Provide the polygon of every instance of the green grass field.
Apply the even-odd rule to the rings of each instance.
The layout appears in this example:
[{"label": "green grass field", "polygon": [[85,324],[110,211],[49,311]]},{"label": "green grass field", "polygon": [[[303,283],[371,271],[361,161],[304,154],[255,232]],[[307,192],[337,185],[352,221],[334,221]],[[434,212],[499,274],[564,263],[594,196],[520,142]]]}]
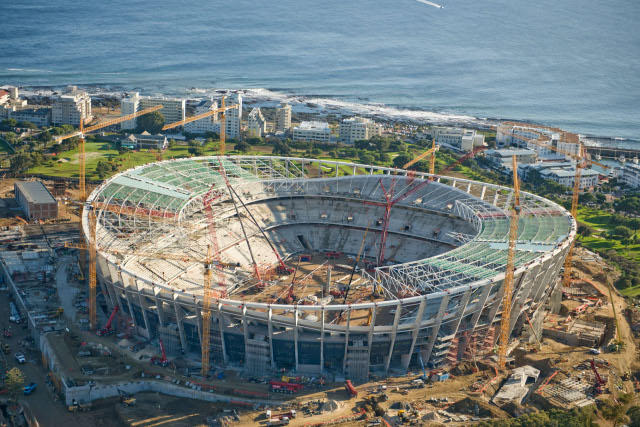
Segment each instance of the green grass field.
[{"label": "green grass field", "polygon": [[8,143],[7,143],[2,139],[0,139],[0,155],[5,155],[12,154],[13,152],[11,149],[11,148]]}]

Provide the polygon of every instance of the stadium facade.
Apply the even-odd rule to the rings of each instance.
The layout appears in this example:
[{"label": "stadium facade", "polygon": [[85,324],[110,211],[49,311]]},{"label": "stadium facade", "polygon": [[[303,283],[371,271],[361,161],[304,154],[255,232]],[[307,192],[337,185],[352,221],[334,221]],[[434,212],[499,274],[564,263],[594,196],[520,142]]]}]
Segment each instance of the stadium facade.
[{"label": "stadium facade", "polygon": [[[87,202],[97,216],[98,281],[107,306],[119,305],[139,333],[153,340],[160,338],[175,352],[200,354],[204,266],[202,262],[213,243],[203,196],[208,193],[213,199],[210,212],[224,265],[216,269],[211,331],[211,353],[214,364],[240,364],[255,374],[283,368],[314,374],[327,373],[344,374],[354,379],[365,379],[369,373],[421,366],[439,367],[494,346],[499,331],[512,189],[458,178],[431,176],[381,167],[331,161],[281,157],[231,156],[221,160],[230,188],[221,175],[219,157],[172,160],[140,166],[115,175],[93,191]],[[546,305],[577,229],[569,213],[555,203],[533,194],[521,193],[511,328]],[[318,266],[310,273],[319,280],[296,288],[297,299],[286,300],[285,278],[270,273],[280,257],[293,266],[301,253],[313,256]],[[400,200],[391,208],[384,264],[375,268],[371,263],[379,253],[385,208],[364,202],[385,203],[384,190]],[[349,269],[345,265],[363,247],[365,261],[347,296],[343,297]],[[327,250],[348,257],[342,265],[328,269]],[[258,283],[253,272],[254,261],[262,273],[264,285]],[[82,221],[88,234],[87,208]]]}]

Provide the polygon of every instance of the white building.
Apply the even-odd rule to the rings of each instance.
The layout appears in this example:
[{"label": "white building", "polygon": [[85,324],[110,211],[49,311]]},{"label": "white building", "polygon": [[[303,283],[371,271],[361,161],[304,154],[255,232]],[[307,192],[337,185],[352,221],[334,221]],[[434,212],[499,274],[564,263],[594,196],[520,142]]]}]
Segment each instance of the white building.
[{"label": "white building", "polygon": [[640,187],[640,164],[632,163],[626,162],[618,175],[618,179],[622,182],[631,187],[634,188]]},{"label": "white building", "polygon": [[[219,113],[213,114],[213,115],[185,124],[183,129],[187,132],[198,134],[203,134],[207,132],[213,132],[220,133]],[[207,112],[218,108],[218,102],[211,99],[207,100],[203,100],[195,107],[195,115],[203,114]]]},{"label": "white building", "polygon": [[[170,98],[164,97],[158,98],[142,97],[136,92],[121,101],[121,111],[123,115],[130,114],[159,105],[164,107],[158,111],[163,115],[166,124],[177,122],[185,119],[186,105],[186,101],[183,99]],[[137,119],[135,119],[120,123],[121,129],[134,129],[137,125]]]},{"label": "white building", "polygon": [[579,155],[580,144],[578,135],[562,131],[561,129],[543,126],[530,125],[519,123],[507,123],[497,127],[496,140],[497,145],[501,147],[515,145],[519,147],[534,150],[538,153],[538,157],[547,161],[564,160],[562,159],[571,160],[571,156],[555,151],[554,148],[575,156]]},{"label": "white building", "polygon": [[437,127],[432,130],[433,137],[436,139],[436,144],[445,146],[459,151],[468,152],[476,148],[484,145],[484,135],[479,133],[474,130],[470,129],[443,127]]},{"label": "white building", "polygon": [[256,137],[263,137],[266,133],[266,122],[261,112],[260,108],[253,108],[248,117],[248,131],[249,135]]},{"label": "white building", "polygon": [[276,109],[275,124],[275,132],[284,132],[288,131],[291,127],[291,122],[292,110],[290,105],[283,103],[280,107]]},{"label": "white building", "polygon": [[239,138],[240,134],[241,127],[242,113],[242,96],[238,93],[236,93],[226,98],[226,106],[238,105],[238,108],[231,109],[226,111],[225,118],[225,124],[226,138]]},{"label": "white building", "polygon": [[354,118],[345,119],[340,123],[339,136],[340,141],[348,144],[352,144],[356,141],[361,140],[368,140],[375,135],[380,136],[382,133],[382,128],[380,125],[369,119],[360,117],[352,117]]},{"label": "white building", "polygon": [[293,129],[293,141],[306,141],[327,143],[331,141],[331,130],[327,122],[305,121]]},{"label": "white building", "polygon": [[76,126],[80,124],[82,118],[85,124],[92,120],[91,98],[87,92],[80,90],[75,86],[69,86],[65,92],[56,99],[52,109],[52,123],[55,125],[68,124]]},{"label": "white building", "polygon": [[[530,179],[530,173],[534,170],[539,172],[541,178],[551,180],[561,185],[571,188],[574,186],[576,169],[575,164],[568,162],[538,162],[538,163],[518,165],[518,174],[526,181]],[[580,189],[598,186],[599,182],[599,173],[592,169],[581,169]]]},{"label": "white building", "polygon": [[487,150],[485,153],[485,157],[500,168],[512,169],[513,156],[515,155],[516,157],[517,164],[524,164],[535,163],[537,158],[537,154],[534,150],[524,149],[498,149],[494,150]]}]

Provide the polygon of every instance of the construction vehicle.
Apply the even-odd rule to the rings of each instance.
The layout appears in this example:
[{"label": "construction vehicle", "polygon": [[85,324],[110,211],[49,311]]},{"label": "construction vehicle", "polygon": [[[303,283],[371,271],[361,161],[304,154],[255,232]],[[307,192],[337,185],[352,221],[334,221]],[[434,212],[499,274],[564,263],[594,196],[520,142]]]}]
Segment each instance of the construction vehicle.
[{"label": "construction vehicle", "polygon": [[158,366],[165,367],[169,366],[170,363],[166,356],[165,348],[161,339],[159,339],[159,343],[161,351],[161,358],[155,357],[151,358],[151,363]]},{"label": "construction vehicle", "polygon": [[271,419],[275,418],[279,419],[284,418],[294,419],[296,418],[297,414],[295,410],[291,410],[287,412],[278,414],[272,414],[272,410],[268,410],[267,409],[266,414],[267,419]]},{"label": "construction vehicle", "polygon": [[38,384],[31,382],[33,383],[31,383],[23,388],[23,394],[26,395],[30,395],[35,389],[37,385]]},{"label": "construction vehicle", "polygon": [[119,311],[119,305],[116,305],[112,311],[107,323],[104,327],[97,332],[98,337],[99,336],[106,336],[111,334],[115,332],[115,329],[112,328],[112,324],[118,311]]},{"label": "construction vehicle", "polygon": [[357,391],[350,380],[346,380],[344,385],[345,387],[345,389],[350,397],[353,398],[358,396],[358,392]]},{"label": "construction vehicle", "polygon": [[57,309],[52,310],[47,314],[48,318],[53,319],[60,317],[64,312],[64,310],[62,307],[58,307]]},{"label": "construction vehicle", "polygon": [[270,390],[271,392],[282,393],[296,393],[303,390],[304,386],[302,384],[288,383],[283,382],[279,381],[273,381],[273,380],[269,382]]},{"label": "construction vehicle", "polygon": [[68,406],[68,410],[71,412],[84,411],[88,411],[92,409],[92,404],[91,402],[87,403],[78,403],[76,399],[72,399],[72,405]]},{"label": "construction vehicle", "polygon": [[11,349],[10,345],[5,343],[5,344],[2,345],[3,352],[6,354],[7,354],[11,353]]},{"label": "construction vehicle", "polygon": [[512,211],[510,221],[508,247],[507,259],[505,277],[503,283],[504,289],[502,303],[502,311],[500,329],[500,338],[498,350],[498,365],[500,369],[505,369],[508,346],[508,341],[510,333],[513,286],[515,267],[515,255],[520,209],[519,188],[520,190],[516,157],[515,154],[512,158],[513,176],[513,200]]},{"label": "construction vehicle", "polygon": [[594,394],[600,394],[604,393],[604,387],[606,384],[606,380],[603,379],[600,375],[596,367],[595,360],[591,358],[590,362],[591,368],[592,369],[594,373],[596,378],[596,382],[593,389]]},{"label": "construction vehicle", "polygon": [[134,396],[122,390],[118,389],[118,393],[120,394],[121,398],[121,402],[126,406],[134,406],[137,400]]},{"label": "construction vehicle", "polygon": [[288,425],[290,421],[288,417],[285,417],[281,418],[275,418],[269,419],[268,423],[267,421],[267,426],[279,426]]}]

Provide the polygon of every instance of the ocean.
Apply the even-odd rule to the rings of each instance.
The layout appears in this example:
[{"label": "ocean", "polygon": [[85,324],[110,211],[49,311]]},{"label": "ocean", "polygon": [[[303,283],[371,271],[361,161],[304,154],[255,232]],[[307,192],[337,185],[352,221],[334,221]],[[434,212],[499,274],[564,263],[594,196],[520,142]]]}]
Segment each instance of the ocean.
[{"label": "ocean", "polygon": [[80,2],[68,0],[22,0],[0,2],[0,85],[20,85],[31,91],[45,91],[75,84],[103,93],[138,90],[144,94],[195,97],[209,95],[220,89],[245,89],[248,96],[263,101],[293,100],[318,105],[331,111],[342,111],[434,123],[468,123],[491,119],[518,119],[554,126],[594,137],[637,139],[640,133],[640,4],[635,0],[608,2],[589,0],[481,0],[433,0],[444,9],[414,0],[287,0],[269,1],[121,0]]}]

